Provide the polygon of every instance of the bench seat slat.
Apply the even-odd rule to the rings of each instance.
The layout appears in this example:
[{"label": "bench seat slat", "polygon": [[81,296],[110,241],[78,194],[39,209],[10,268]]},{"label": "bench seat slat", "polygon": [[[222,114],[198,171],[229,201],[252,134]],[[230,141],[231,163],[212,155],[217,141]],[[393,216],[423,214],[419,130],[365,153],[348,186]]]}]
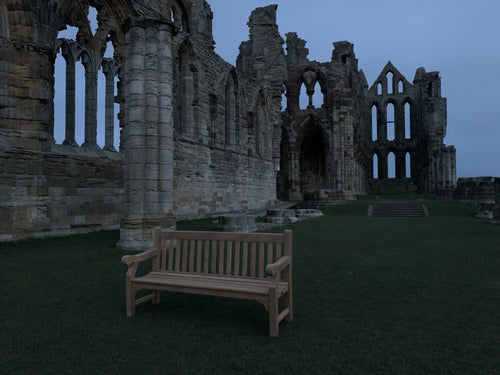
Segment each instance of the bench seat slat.
[{"label": "bench seat slat", "polygon": [[[268,295],[270,283],[267,279],[244,279],[225,276],[212,276],[170,272],[169,273],[161,272],[152,272],[147,275],[134,279],[133,284],[141,285],[147,288],[148,285],[157,287],[162,286],[182,287],[188,289],[201,289],[219,291],[228,291],[248,293],[260,295]],[[288,285],[285,281],[278,284],[278,293],[282,296],[288,289]]]}]

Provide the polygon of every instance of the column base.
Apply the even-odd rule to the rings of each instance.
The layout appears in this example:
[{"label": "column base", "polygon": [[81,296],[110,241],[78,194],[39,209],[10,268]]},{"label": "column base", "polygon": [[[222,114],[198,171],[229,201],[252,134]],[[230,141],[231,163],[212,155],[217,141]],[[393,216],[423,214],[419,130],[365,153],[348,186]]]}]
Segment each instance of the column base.
[{"label": "column base", "polygon": [[169,230],[176,230],[176,221],[173,215],[160,216],[156,215],[131,215],[128,217],[122,218],[120,228],[120,239],[116,246],[123,250],[147,251],[153,249],[154,241],[154,228],[159,227]]}]

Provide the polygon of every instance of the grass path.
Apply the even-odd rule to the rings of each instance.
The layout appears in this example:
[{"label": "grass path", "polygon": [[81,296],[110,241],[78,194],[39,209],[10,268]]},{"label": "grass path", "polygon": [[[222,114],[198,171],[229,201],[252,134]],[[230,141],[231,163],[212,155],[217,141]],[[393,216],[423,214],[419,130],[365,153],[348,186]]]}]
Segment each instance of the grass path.
[{"label": "grass path", "polygon": [[160,306],[142,305],[133,319],[125,318],[124,279],[126,268],[119,261],[124,253],[113,246],[118,240],[118,232],[104,232],[53,239],[23,241],[15,244],[0,244],[0,287],[2,298],[0,306],[0,373],[13,374],[334,374],[500,374],[500,227],[475,218],[473,208],[442,201],[429,200],[430,218],[392,219],[366,217],[369,199],[326,208],[324,216],[287,226],[294,230],[294,287],[295,321],[281,326],[280,337],[272,340],[267,335],[267,315],[262,307],[254,302],[202,296],[164,293]]}]

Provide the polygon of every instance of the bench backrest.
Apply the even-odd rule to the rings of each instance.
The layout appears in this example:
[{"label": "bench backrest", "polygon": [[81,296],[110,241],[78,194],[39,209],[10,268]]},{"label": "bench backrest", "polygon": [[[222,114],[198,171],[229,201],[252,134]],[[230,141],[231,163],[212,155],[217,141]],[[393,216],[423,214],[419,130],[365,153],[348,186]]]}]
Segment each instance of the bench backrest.
[{"label": "bench backrest", "polygon": [[157,229],[155,233],[155,249],[160,251],[159,260],[152,266],[160,271],[167,271],[221,275],[254,278],[265,278],[265,265],[276,262],[281,256],[292,256],[292,233],[289,229],[283,233],[274,234],[262,233],[197,232],[185,231],[168,231]]}]

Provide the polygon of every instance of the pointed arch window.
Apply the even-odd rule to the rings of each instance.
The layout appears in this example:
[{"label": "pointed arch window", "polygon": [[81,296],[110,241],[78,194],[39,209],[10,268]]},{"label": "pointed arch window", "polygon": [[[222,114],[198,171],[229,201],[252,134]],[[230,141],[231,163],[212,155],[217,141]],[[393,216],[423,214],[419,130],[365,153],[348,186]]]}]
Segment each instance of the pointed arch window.
[{"label": "pointed arch window", "polygon": [[225,144],[232,145],[236,144],[237,134],[237,91],[236,78],[233,70],[229,75],[226,85],[225,90]]},{"label": "pointed arch window", "polygon": [[411,139],[411,106],[409,102],[407,102],[406,104],[405,102],[404,108],[405,130],[405,139]]},{"label": "pointed arch window", "polygon": [[375,154],[373,156],[373,179],[378,179],[379,177],[379,168],[378,163],[379,161],[378,156],[379,155]]},{"label": "pointed arch window", "polygon": [[387,93],[389,94],[393,94],[393,83],[394,75],[392,72],[388,72],[386,76],[387,84]]},{"label": "pointed arch window", "polygon": [[372,141],[377,141],[378,139],[378,108],[376,104],[375,103],[372,107],[371,115],[372,133]]},{"label": "pointed arch window", "polygon": [[392,152],[391,151],[388,155],[387,162],[388,178],[392,179],[396,178],[396,158],[394,153]]},{"label": "pointed arch window", "polygon": [[404,93],[404,85],[403,80],[399,80],[398,85],[398,93]]},{"label": "pointed arch window", "polygon": [[411,168],[411,156],[409,152],[407,152],[405,156],[405,164],[406,174],[405,172],[406,178],[410,178],[412,177]]},{"label": "pointed arch window", "polygon": [[393,103],[388,103],[386,108],[387,120],[387,141],[391,141],[395,140],[395,107]]}]

